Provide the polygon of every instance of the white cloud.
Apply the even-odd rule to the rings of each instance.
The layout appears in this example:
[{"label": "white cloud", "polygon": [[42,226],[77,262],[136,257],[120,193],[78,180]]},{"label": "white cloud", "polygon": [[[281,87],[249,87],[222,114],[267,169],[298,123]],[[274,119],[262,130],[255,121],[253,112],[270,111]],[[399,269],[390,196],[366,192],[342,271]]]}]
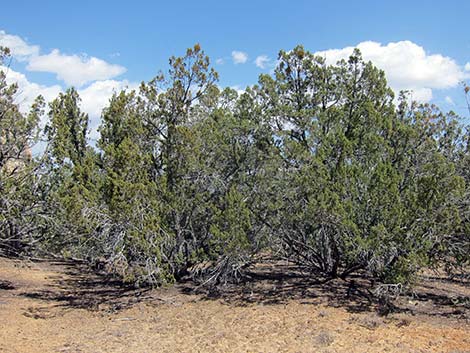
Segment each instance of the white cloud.
[{"label": "white cloud", "polygon": [[248,55],[244,52],[240,51],[232,51],[232,58],[234,63],[237,64],[242,64],[246,63],[248,59]]},{"label": "white cloud", "polygon": [[95,141],[99,136],[97,130],[101,120],[101,113],[104,107],[108,104],[110,99],[114,92],[119,92],[123,90],[129,90],[138,89],[139,84],[126,81],[108,80],[103,81],[97,81],[85,88],[78,90],[79,95],[82,100],[81,105],[81,109],[89,115],[91,132],[90,133],[90,138]]},{"label": "white cloud", "polygon": [[105,80],[115,77],[127,71],[124,67],[114,64],[110,64],[103,60],[93,57],[89,57],[74,55],[67,55],[60,53],[59,49],[54,49],[50,54],[35,56],[30,59],[26,70],[33,71],[57,73],[57,79],[62,80],[68,85],[72,85],[81,86],[92,81]]},{"label": "white cloud", "polygon": [[[15,71],[10,68],[4,66],[0,66],[0,71],[3,71],[6,75],[6,81],[8,85],[17,84],[18,88],[15,98],[15,103],[18,104],[19,110],[26,115],[29,111],[37,96],[42,95],[47,103],[57,97],[62,90],[62,86],[56,85],[48,86],[30,82],[24,74]],[[45,144],[41,142],[32,147],[33,155],[40,155],[44,150]],[[40,125],[43,129],[47,120],[47,116],[45,115],[41,117]]]},{"label": "white cloud", "polygon": [[[19,36],[8,34],[4,31],[0,29],[0,45],[11,49],[12,56],[21,61],[28,61],[27,70],[32,71],[56,73],[57,79],[64,81],[68,85],[73,85],[79,87],[91,82],[101,80],[108,80],[116,77],[124,73],[127,69],[119,65],[109,63],[101,59],[84,55],[69,55],[63,54],[57,49],[52,50],[49,54],[44,54],[40,55],[40,47],[36,45],[30,45]],[[119,56],[119,53],[115,53],[111,56]]]},{"label": "white cloud", "polygon": [[[116,80],[106,80],[104,81],[97,81],[86,87],[78,90],[81,100],[82,98],[81,107],[82,111],[86,112],[93,119],[99,119],[102,109],[108,104],[109,100],[114,92],[119,92],[126,89],[138,89],[139,83],[128,82],[127,80],[120,81]],[[60,85],[54,85],[50,86],[42,85],[29,81],[25,75],[10,68],[4,66],[0,66],[0,71],[6,72],[6,80],[8,84],[18,84],[18,90],[15,101],[19,105],[21,112],[28,112],[37,95],[42,95],[47,103],[56,98],[63,89]]]},{"label": "white cloud", "polygon": [[12,56],[21,61],[25,61],[30,57],[39,54],[39,46],[35,45],[30,45],[26,43],[23,39],[18,36],[8,34],[4,31],[0,29],[0,46],[7,47],[10,49]]},{"label": "white cloud", "polygon": [[464,71],[470,71],[470,62],[467,62],[465,65],[464,69],[466,70]]},{"label": "white cloud", "polygon": [[454,106],[455,104],[453,100],[450,96],[446,96],[445,98],[445,102],[450,105]]},{"label": "white cloud", "polygon": [[223,65],[225,61],[224,60],[223,58],[217,58],[219,59],[215,59],[217,60],[215,61],[217,65]]},{"label": "white cloud", "polygon": [[131,83],[126,80],[121,81],[115,80],[106,80],[104,81],[97,81],[86,87],[78,90],[78,92],[82,100],[81,109],[91,116],[99,117],[103,108],[107,105],[114,92],[119,92],[126,89],[138,89],[139,85],[138,83]]},{"label": "white cloud", "polygon": [[406,90],[410,93],[411,97],[409,97],[413,100],[420,102],[428,102],[432,100],[433,96],[433,92],[431,88],[419,87],[408,87],[398,88],[398,89],[391,86],[397,94],[401,90]]},{"label": "white cloud", "polygon": [[[98,139],[97,127],[99,126],[102,109],[109,103],[109,100],[114,92],[119,92],[122,90],[127,90],[138,89],[139,85],[138,83],[129,82],[125,80],[121,81],[115,80],[107,80],[103,81],[97,81],[84,88],[77,90],[82,101],[80,106],[81,110],[89,115],[91,132],[90,136],[92,140]],[[50,86],[42,85],[29,81],[25,75],[3,66],[0,66],[0,71],[6,72],[6,80],[8,84],[12,84],[16,83],[18,86],[18,91],[15,101],[19,106],[21,112],[27,113],[35,99],[38,95],[42,95],[47,103],[55,99],[63,89],[60,85],[54,85]]]},{"label": "white cloud", "polygon": [[3,66],[0,66],[0,71],[3,71],[6,75],[6,82],[9,84],[18,84],[18,90],[15,101],[19,106],[20,110],[24,113],[28,112],[37,95],[42,95],[47,103],[52,100],[61,92],[62,88],[60,85],[46,86],[31,82],[27,79],[25,75]]},{"label": "white cloud", "polygon": [[[469,75],[452,58],[444,56],[440,54],[426,54],[424,48],[410,41],[391,42],[385,45],[375,42],[367,41],[359,43],[356,47],[360,49],[363,57],[366,61],[372,61],[376,66],[385,71],[389,84],[395,91],[404,90],[412,90],[414,99],[421,101],[428,101],[432,99],[432,89],[445,89],[457,86],[461,80],[465,79]],[[316,54],[326,58],[327,64],[332,64],[342,59],[347,59],[353,51],[354,47],[347,47],[342,49],[334,49],[318,52]]]},{"label": "white cloud", "polygon": [[[74,85],[79,87],[78,92],[82,100],[80,106],[81,110],[88,114],[90,119],[90,138],[95,141],[98,137],[97,127],[99,126],[102,109],[107,105],[113,93],[123,90],[137,89],[140,84],[123,80],[110,80],[126,71],[125,67],[114,65],[95,57],[62,54],[57,48],[46,55],[40,55],[40,47],[35,45],[29,45],[20,37],[8,34],[4,31],[0,31],[0,46],[9,47],[14,57],[19,60],[27,61],[27,70],[34,71],[55,73],[58,79],[63,81],[68,85]],[[6,72],[6,79],[8,84],[16,83],[19,88],[16,97],[16,102],[22,112],[28,112],[36,97],[41,94],[48,103],[56,98],[63,89],[61,85],[57,84],[49,86],[30,82],[24,74],[0,65],[0,71]],[[120,56],[116,52],[110,56]],[[38,148],[36,152],[40,152],[43,146]],[[42,123],[45,124],[45,118]]]},{"label": "white cloud", "polygon": [[239,85],[233,85],[235,86],[231,86],[230,88],[238,92],[236,93],[240,96],[245,93],[246,93],[246,89],[244,89]]},{"label": "white cloud", "polygon": [[268,64],[270,60],[268,56],[264,55],[259,55],[255,60],[255,65],[260,68],[263,69],[265,69],[267,64]]}]

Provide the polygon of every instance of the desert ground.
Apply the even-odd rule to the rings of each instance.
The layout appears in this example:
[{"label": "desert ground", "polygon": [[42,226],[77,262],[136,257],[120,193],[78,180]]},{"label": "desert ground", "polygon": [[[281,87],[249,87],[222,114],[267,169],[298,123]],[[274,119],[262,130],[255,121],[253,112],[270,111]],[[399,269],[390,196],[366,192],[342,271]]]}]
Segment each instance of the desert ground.
[{"label": "desert ground", "polygon": [[240,285],[230,286],[223,290],[208,292],[189,282],[166,288],[152,289],[140,289],[125,287],[119,282],[89,271],[81,263],[57,261],[21,261],[0,259],[0,352],[10,353],[49,352],[306,352],[470,352],[470,284],[462,280],[447,280],[435,273],[424,274],[413,293],[398,300],[396,310],[385,317],[377,314],[377,304],[370,300],[360,278],[320,283],[306,277],[288,265],[266,262],[253,269],[249,279]]}]

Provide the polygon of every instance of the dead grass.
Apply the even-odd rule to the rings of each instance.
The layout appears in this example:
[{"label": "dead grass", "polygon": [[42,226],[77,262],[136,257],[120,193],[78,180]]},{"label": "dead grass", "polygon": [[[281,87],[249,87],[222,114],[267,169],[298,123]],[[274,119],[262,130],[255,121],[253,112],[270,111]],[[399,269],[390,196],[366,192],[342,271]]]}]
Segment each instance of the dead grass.
[{"label": "dead grass", "polygon": [[306,277],[296,269],[284,264],[266,262],[256,267],[245,283],[222,290],[207,292],[194,287],[191,283],[185,283],[169,288],[150,290],[130,288],[108,278],[86,271],[85,267],[75,263],[44,262],[24,263],[0,259],[0,352],[278,352],[470,352],[469,308],[465,305],[470,296],[468,283],[450,282],[431,274],[427,275],[412,297],[402,298],[398,304],[398,312],[385,317],[378,317],[374,303],[367,295],[367,280],[359,277],[347,282],[339,280],[325,283]]}]

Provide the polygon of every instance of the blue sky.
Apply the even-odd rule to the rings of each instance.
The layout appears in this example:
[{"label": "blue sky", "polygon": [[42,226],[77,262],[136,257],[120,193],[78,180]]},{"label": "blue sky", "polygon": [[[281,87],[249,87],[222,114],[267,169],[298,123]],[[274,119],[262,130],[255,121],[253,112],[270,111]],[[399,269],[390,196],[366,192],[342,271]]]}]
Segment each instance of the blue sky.
[{"label": "blue sky", "polygon": [[258,74],[270,72],[280,49],[290,49],[300,43],[313,52],[322,52],[330,62],[348,54],[348,47],[360,46],[366,59],[372,60],[389,75],[392,87],[397,90],[404,88],[416,90],[416,99],[432,102],[466,116],[465,101],[459,81],[470,80],[470,39],[468,27],[470,15],[470,1],[293,1],[167,1],[4,1],[0,15],[0,45],[10,44],[16,45],[15,59],[11,64],[10,80],[18,80],[22,86],[22,99],[26,104],[34,93],[41,93],[49,97],[73,84],[83,92],[84,107],[97,125],[99,110],[113,90],[127,86],[134,87],[139,81],[152,79],[160,69],[166,69],[169,56],[183,54],[187,47],[199,42],[210,57],[221,78],[220,85],[242,88],[256,82]]}]

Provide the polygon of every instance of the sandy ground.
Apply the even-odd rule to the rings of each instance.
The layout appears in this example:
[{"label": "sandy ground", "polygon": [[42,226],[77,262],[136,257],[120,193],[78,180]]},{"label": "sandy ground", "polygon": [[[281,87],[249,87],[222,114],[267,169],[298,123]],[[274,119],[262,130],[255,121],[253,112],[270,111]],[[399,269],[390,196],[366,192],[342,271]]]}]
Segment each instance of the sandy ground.
[{"label": "sandy ground", "polygon": [[74,264],[43,262],[22,263],[10,260],[0,259],[0,352],[271,352],[470,352],[470,316],[468,308],[469,286],[458,283],[446,283],[430,277],[422,285],[414,298],[405,298],[402,303],[402,312],[389,315],[385,318],[376,315],[373,304],[360,297],[361,290],[341,282],[320,286],[294,276],[287,278],[261,272],[254,281],[211,296],[195,293],[194,288],[183,284],[170,288],[154,290],[142,290],[126,288],[85,271],[83,267]]}]

